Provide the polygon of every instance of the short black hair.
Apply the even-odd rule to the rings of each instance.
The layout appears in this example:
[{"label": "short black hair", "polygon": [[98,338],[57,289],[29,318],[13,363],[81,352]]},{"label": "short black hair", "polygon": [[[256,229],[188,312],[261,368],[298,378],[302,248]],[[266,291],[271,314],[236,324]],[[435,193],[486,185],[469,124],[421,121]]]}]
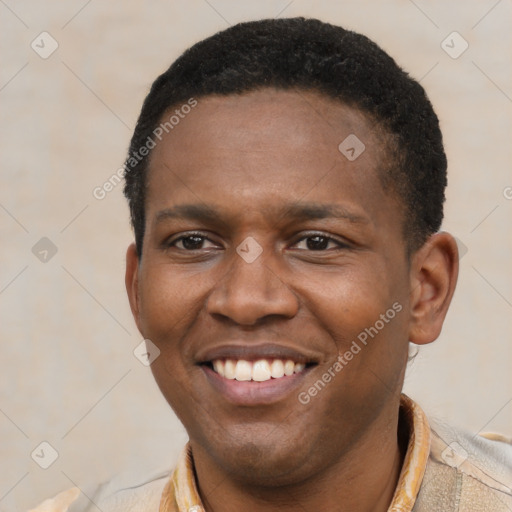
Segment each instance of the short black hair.
[{"label": "short black hair", "polygon": [[366,36],[318,20],[300,17],[284,19],[269,19],[240,23],[197,43],[183,53],[153,84],[143,104],[131,142],[125,166],[125,195],[128,200],[138,254],[141,258],[145,224],[145,197],[147,168],[154,136],[164,114],[171,108],[210,95],[236,95],[264,88],[315,91],[358,109],[370,117],[387,137],[389,161],[380,176],[383,183],[394,191],[404,210],[403,231],[409,254],[423,244],[429,236],[439,230],[442,220],[447,163],[438,119],[422,86],[399,67],[391,57]]}]

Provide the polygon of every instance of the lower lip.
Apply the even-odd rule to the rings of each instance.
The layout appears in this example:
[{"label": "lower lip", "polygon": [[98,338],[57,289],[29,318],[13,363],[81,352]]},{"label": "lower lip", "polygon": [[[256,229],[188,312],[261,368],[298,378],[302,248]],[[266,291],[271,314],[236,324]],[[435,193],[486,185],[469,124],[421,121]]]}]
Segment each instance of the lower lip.
[{"label": "lower lip", "polygon": [[230,402],[236,405],[242,405],[246,406],[257,405],[264,405],[278,402],[284,399],[301,385],[306,375],[313,367],[307,367],[302,371],[289,376],[260,382],[252,381],[240,381],[228,379],[222,377],[210,368],[203,365],[201,367],[213,388],[222,395]]}]

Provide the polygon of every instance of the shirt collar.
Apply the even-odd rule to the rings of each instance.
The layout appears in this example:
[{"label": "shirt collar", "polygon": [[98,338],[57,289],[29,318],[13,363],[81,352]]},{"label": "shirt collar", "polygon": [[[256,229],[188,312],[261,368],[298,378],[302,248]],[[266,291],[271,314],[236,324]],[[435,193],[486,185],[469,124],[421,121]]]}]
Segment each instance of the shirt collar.
[{"label": "shirt collar", "polygon": [[418,404],[402,393],[401,398],[401,412],[408,429],[409,439],[406,453],[393,499],[387,512],[412,512],[415,501],[420,489],[430,452],[431,436],[431,432],[429,424],[425,414]]},{"label": "shirt collar", "polygon": [[[400,403],[401,417],[405,423],[409,436],[408,444],[402,468],[394,496],[388,512],[411,512],[423,479],[430,450],[431,431],[426,416],[418,404],[402,393]],[[159,512],[205,512],[203,507],[196,484],[194,465],[190,446],[188,443],[181,454],[175,469],[164,489],[160,504]]]}]

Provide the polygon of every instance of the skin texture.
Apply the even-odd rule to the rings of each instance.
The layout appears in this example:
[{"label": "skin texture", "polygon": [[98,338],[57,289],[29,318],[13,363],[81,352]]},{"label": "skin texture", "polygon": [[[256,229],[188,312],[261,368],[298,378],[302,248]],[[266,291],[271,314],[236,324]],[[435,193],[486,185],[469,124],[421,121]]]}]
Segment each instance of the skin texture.
[{"label": "skin texture", "polygon": [[[438,232],[408,259],[402,232],[402,206],[395,196],[382,188],[378,173],[387,158],[384,139],[363,113],[313,92],[262,90],[236,96],[201,98],[196,108],[157,145],[151,156],[146,204],[146,224],[142,260],[138,261],[134,244],[128,248],[126,283],[133,315],[142,335],[157,345],[161,353],[151,367],[160,389],[184,425],[190,437],[200,492],[208,512],[291,510],[386,511],[392,498],[402,463],[397,435],[399,403],[410,341],[421,345],[437,339],[456,283],[458,261],[456,244],[450,235]],[[272,342],[297,350],[315,361],[294,390],[271,403],[241,406],[230,401],[212,386],[198,360],[205,350],[228,343],[246,347]],[[308,390],[348,350],[358,335],[377,321],[396,302],[402,308],[307,405],[298,401],[298,393]],[[183,204],[207,205],[213,212],[205,219],[158,217],[159,212]],[[292,218],[292,206],[335,205],[345,212],[343,217]],[[356,134],[367,148],[355,161],[349,161],[337,147],[350,134]],[[256,260],[248,264],[235,250],[250,235],[264,250]],[[195,241],[178,239],[199,231]]]}]

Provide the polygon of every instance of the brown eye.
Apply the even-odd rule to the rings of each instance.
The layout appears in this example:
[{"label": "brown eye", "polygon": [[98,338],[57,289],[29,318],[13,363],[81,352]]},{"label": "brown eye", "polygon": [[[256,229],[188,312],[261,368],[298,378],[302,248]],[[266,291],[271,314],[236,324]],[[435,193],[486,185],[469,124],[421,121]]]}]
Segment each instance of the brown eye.
[{"label": "brown eye", "polygon": [[314,233],[300,239],[295,245],[298,248],[302,250],[317,251],[324,251],[332,249],[338,249],[347,248],[348,245],[329,236],[321,234],[314,234]]},{"label": "brown eye", "polygon": [[167,247],[173,247],[182,250],[189,251],[205,249],[206,248],[217,247],[209,238],[204,235],[200,233],[192,233],[187,235],[183,235],[167,243]]},{"label": "brown eye", "polygon": [[307,240],[306,244],[308,249],[311,250],[324,250],[328,247],[330,239],[327,237],[315,235],[315,236],[308,237],[306,240]]},{"label": "brown eye", "polygon": [[193,250],[200,249],[202,245],[204,242],[204,237],[199,236],[195,235],[189,235],[191,236],[184,237],[180,240],[177,242],[181,242],[184,249],[189,250]]}]

